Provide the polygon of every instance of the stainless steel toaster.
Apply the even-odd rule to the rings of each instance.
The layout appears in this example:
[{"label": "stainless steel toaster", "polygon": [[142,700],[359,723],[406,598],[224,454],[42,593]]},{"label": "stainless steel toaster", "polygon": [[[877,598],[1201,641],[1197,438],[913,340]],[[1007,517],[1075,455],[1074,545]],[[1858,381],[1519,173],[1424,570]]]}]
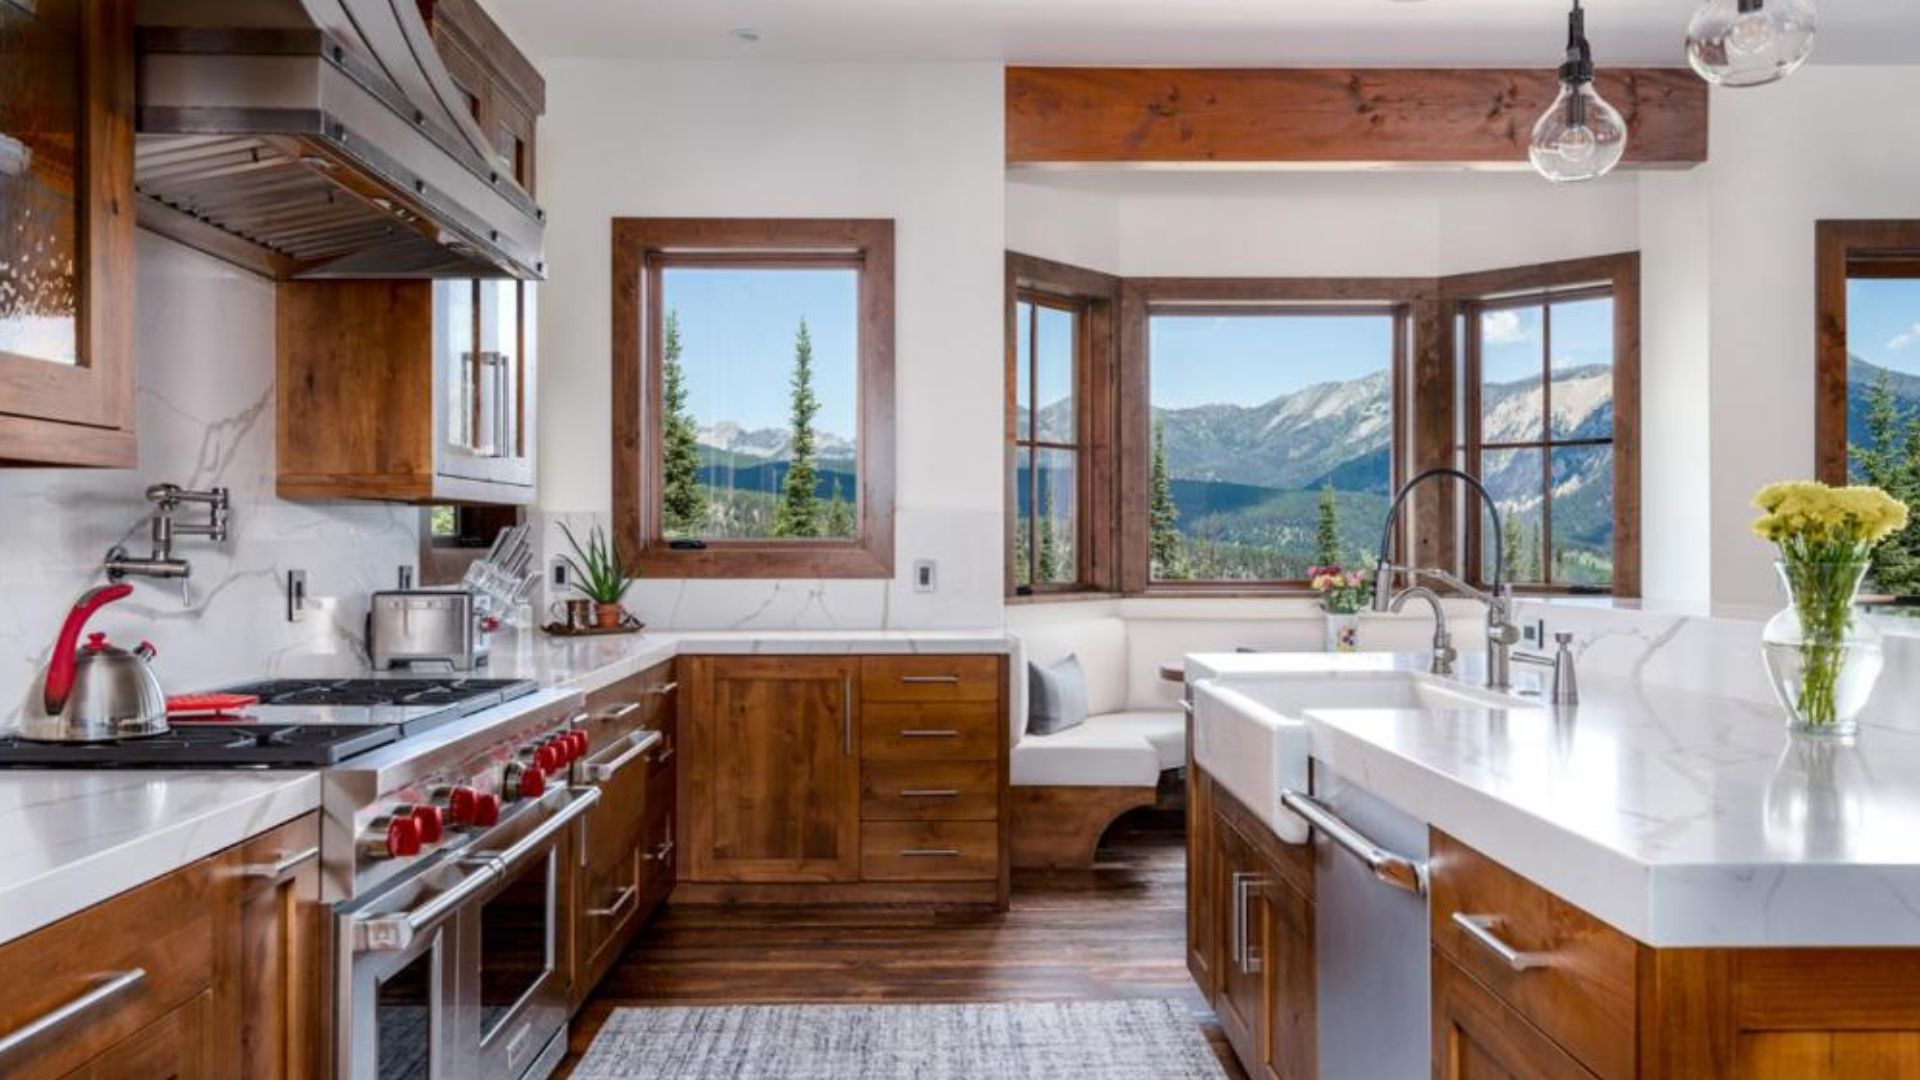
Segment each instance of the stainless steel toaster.
[{"label": "stainless steel toaster", "polygon": [[463,589],[398,589],[373,593],[368,620],[368,650],[373,668],[382,671],[404,666],[445,665],[455,670],[471,670],[488,662],[491,632],[497,624],[489,608],[489,597]]}]

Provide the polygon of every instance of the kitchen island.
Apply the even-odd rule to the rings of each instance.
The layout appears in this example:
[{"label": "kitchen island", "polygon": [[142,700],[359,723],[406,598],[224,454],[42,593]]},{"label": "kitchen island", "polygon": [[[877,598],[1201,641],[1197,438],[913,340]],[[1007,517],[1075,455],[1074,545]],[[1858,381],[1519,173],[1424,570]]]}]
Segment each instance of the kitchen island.
[{"label": "kitchen island", "polygon": [[[1472,669],[1453,679],[1425,675],[1421,656],[1207,655],[1186,661],[1196,716],[1191,856],[1194,862],[1192,966],[1244,1060],[1314,1062],[1321,1077],[1363,1075],[1368,1049],[1327,1005],[1351,993],[1354,940],[1425,938],[1427,957],[1402,970],[1428,1008],[1434,1075],[1471,1076],[1491,1066],[1519,1075],[1649,1077],[1913,1075],[1920,1015],[1920,849],[1909,841],[1920,818],[1920,730],[1869,724],[1852,747],[1789,738],[1775,708],[1622,679],[1584,678],[1578,707],[1544,707],[1540,683],[1521,671],[1513,695],[1487,695]],[[1304,775],[1315,803],[1344,814],[1362,838],[1424,870],[1416,895],[1373,896],[1351,882],[1379,876],[1282,805],[1272,785],[1295,786]],[[1248,731],[1270,735],[1262,768],[1249,769]]]}]

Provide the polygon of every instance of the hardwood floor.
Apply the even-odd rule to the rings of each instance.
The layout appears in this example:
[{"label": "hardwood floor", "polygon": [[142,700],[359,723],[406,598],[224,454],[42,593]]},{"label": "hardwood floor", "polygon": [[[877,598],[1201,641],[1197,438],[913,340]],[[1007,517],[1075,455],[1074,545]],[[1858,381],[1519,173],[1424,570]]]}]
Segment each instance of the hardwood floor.
[{"label": "hardwood floor", "polygon": [[1150,810],[1130,814],[1111,830],[1093,871],[1016,871],[1010,912],[932,910],[895,907],[795,908],[668,907],[640,936],[632,950],[617,963],[574,1022],[565,1076],[613,1008],[670,1004],[826,1002],[934,1002],[1174,997],[1191,1005],[1231,1078],[1244,1078],[1185,968],[1184,838],[1179,816]]}]

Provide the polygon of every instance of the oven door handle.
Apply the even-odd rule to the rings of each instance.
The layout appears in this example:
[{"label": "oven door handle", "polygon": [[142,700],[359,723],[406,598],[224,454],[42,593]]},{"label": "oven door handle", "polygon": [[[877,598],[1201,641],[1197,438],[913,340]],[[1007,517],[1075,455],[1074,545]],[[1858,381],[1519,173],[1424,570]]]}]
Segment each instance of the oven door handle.
[{"label": "oven door handle", "polygon": [[484,889],[505,877],[513,866],[544,845],[563,828],[600,800],[598,788],[569,788],[575,797],[546,821],[504,851],[489,855],[477,855],[461,861],[476,871],[451,888],[410,909],[397,913],[349,916],[352,949],[356,952],[395,951],[407,949],[417,936],[428,931]]}]

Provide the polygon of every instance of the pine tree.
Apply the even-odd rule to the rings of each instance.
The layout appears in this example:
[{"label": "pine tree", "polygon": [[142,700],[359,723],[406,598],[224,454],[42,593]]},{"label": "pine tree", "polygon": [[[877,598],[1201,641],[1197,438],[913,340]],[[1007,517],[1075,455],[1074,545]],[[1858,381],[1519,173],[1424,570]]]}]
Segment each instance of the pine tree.
[{"label": "pine tree", "polygon": [[835,538],[853,538],[857,533],[854,517],[854,500],[845,497],[840,485],[836,483],[834,498],[828,503],[825,534]]},{"label": "pine tree", "polygon": [[1054,530],[1052,493],[1050,483],[1043,490],[1038,512],[1038,553],[1035,570],[1036,584],[1054,583],[1059,577],[1059,552]]},{"label": "pine tree", "polygon": [[698,431],[688,408],[684,374],[681,364],[682,347],[676,311],[667,314],[663,352],[663,462],[662,511],[666,532],[685,536],[701,532],[707,525],[709,513],[708,497],[699,477]]},{"label": "pine tree", "polygon": [[[1877,486],[1910,505],[1920,506],[1920,419],[1920,414],[1904,418],[1887,374],[1883,370],[1867,393],[1865,422],[1867,443],[1849,445],[1850,472],[1856,481]],[[1874,551],[1872,579],[1875,589],[1901,596],[1920,594],[1920,522],[1888,538]]]},{"label": "pine tree", "polygon": [[1505,579],[1510,582],[1525,580],[1523,562],[1524,549],[1523,526],[1516,514],[1510,512],[1503,522],[1500,542],[1501,557]]},{"label": "pine tree", "polygon": [[1172,496],[1165,451],[1163,423],[1155,420],[1152,458],[1149,522],[1150,536],[1149,552],[1154,578],[1160,580],[1180,580],[1189,576],[1178,527],[1179,513]]},{"label": "pine tree", "polygon": [[1319,503],[1316,539],[1316,556],[1319,566],[1328,567],[1341,565],[1341,555],[1338,525],[1338,509],[1333,485],[1330,479],[1323,486]]},{"label": "pine tree", "polygon": [[791,379],[791,437],[789,466],[771,530],[773,536],[807,538],[820,536],[819,503],[816,490],[815,445],[813,422],[820,407],[812,385],[812,345],[807,325],[803,316],[796,334],[794,370]]}]

